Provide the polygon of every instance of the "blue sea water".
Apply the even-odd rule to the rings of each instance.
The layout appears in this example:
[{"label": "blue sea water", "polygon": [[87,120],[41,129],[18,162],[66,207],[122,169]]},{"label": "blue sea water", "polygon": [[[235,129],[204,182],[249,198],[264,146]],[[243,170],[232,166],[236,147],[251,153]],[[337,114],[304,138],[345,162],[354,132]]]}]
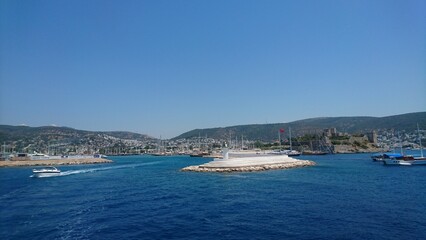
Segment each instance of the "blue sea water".
[{"label": "blue sea water", "polygon": [[249,173],[233,173],[229,174],[181,172],[182,167],[204,163],[210,160],[205,158],[133,156],[129,157],[113,157],[114,164],[67,166],[61,166],[62,176],[43,178],[31,178],[31,168],[0,168],[0,239],[426,239],[426,166],[388,167],[370,160],[370,154],[352,154],[347,155],[303,156],[299,158],[313,160],[318,164],[314,167]]}]

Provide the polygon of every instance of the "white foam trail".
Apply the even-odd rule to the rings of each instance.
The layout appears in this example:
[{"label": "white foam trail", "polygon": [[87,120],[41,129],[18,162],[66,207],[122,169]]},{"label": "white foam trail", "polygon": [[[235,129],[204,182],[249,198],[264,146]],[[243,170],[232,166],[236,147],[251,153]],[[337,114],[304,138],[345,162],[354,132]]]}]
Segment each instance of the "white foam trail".
[{"label": "white foam trail", "polygon": [[114,169],[133,168],[142,166],[151,165],[157,164],[161,162],[158,161],[157,162],[153,162],[136,164],[123,165],[106,167],[96,168],[85,169],[77,170],[73,170],[62,172],[56,174],[52,174],[40,176],[32,175],[30,177],[42,178],[49,177],[55,177],[72,175],[77,174],[87,173],[99,171],[104,171]]}]

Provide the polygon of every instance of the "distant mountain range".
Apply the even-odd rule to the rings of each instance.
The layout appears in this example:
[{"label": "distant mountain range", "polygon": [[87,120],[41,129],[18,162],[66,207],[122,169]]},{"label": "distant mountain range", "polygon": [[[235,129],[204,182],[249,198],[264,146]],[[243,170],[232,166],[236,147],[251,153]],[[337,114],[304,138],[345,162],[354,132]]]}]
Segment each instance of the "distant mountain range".
[{"label": "distant mountain range", "polygon": [[[426,112],[420,112],[384,117],[332,117],[314,118],[296,121],[288,123],[262,124],[242,125],[219,128],[195,129],[180,135],[171,140],[186,138],[203,137],[208,137],[217,139],[242,138],[252,140],[270,141],[278,139],[278,129],[284,129],[283,137],[288,137],[290,126],[293,136],[298,136],[306,134],[318,133],[327,128],[336,128],[338,132],[355,133],[362,133],[382,129],[388,129],[412,131],[416,129],[418,123],[421,129],[426,130]],[[87,131],[64,127],[54,127],[50,126],[44,127],[13,126],[7,125],[0,125],[0,143],[15,141],[33,142],[42,141],[46,143],[50,141],[55,141],[79,144],[85,143],[110,141],[110,138],[145,141],[156,140],[148,135],[122,131],[105,132],[95,131]]]},{"label": "distant mountain range", "polygon": [[330,128],[335,128],[340,132],[345,132],[349,134],[371,132],[372,130],[387,129],[414,131],[417,127],[417,123],[421,129],[426,130],[426,112],[419,112],[383,117],[327,117],[306,119],[287,123],[261,124],[243,125],[219,128],[199,129],[195,129],[180,135],[173,139],[200,137],[206,136],[217,139],[235,139],[235,137],[248,139],[250,140],[271,141],[277,139],[279,129],[286,131],[281,135],[288,138],[289,132],[289,127],[291,127],[292,136],[298,136],[306,134],[312,134],[321,132],[325,129]]}]

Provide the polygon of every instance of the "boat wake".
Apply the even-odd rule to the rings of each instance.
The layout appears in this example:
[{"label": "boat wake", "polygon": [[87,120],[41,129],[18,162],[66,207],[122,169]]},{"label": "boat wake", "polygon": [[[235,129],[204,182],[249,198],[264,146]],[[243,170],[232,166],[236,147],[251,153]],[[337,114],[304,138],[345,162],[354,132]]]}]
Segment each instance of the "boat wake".
[{"label": "boat wake", "polygon": [[76,170],[65,171],[63,172],[46,175],[39,176],[35,175],[31,175],[30,177],[37,178],[56,177],[73,175],[78,174],[88,173],[100,171],[105,171],[115,169],[134,168],[143,166],[152,165],[160,163],[159,161],[155,162],[143,163],[136,164],[132,164],[116,166],[105,167]]}]

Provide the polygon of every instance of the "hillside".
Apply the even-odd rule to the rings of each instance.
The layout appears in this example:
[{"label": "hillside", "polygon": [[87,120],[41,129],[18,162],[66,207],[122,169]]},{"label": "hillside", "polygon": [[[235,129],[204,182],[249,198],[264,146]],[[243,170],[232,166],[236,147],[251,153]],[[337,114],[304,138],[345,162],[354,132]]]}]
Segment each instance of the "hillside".
[{"label": "hillside", "polygon": [[200,137],[206,136],[217,139],[226,139],[244,136],[244,138],[251,140],[271,141],[277,138],[279,129],[283,128],[286,132],[281,136],[288,137],[288,130],[291,126],[293,136],[298,136],[310,133],[320,132],[324,129],[329,128],[336,128],[339,132],[354,133],[365,133],[373,130],[386,129],[413,131],[416,129],[418,123],[421,129],[426,129],[426,112],[419,112],[383,117],[332,117],[314,118],[296,121],[288,123],[263,124],[243,125],[220,128],[196,129],[190,131],[182,134],[173,139]]},{"label": "hillside", "polygon": [[155,139],[146,135],[128,132],[119,131],[109,132],[100,132],[79,130],[66,127],[54,127],[50,126],[40,127],[16,126],[0,125],[0,143],[5,143],[20,151],[27,151],[34,150],[47,152],[51,148],[59,149],[62,151],[71,151],[78,148],[93,149],[98,149],[116,146],[123,146],[123,142],[128,140],[141,142],[153,140]]},{"label": "hillside", "polygon": [[[172,139],[172,140],[197,137],[203,137],[207,136],[211,138],[220,139],[239,138],[243,137],[250,140],[272,141],[277,139],[279,129],[286,129],[282,137],[288,137],[288,130],[291,126],[293,136],[300,136],[309,133],[313,133],[320,132],[327,128],[336,128],[339,132],[354,133],[364,133],[372,130],[387,129],[414,131],[418,122],[421,129],[426,130],[426,112],[420,112],[384,117],[332,117],[314,118],[296,121],[288,123],[262,124],[242,125],[218,128],[200,129],[196,129],[182,134]],[[123,131],[105,132],[87,131],[64,127],[35,127],[0,125],[0,143],[7,142],[16,142],[17,147],[25,147],[31,144],[41,145],[46,146],[50,144],[80,145],[85,144],[100,147],[113,145],[119,141],[126,140],[149,141],[156,139],[146,135]]]},{"label": "hillside", "polygon": [[52,139],[53,140],[59,140],[66,139],[70,140],[77,139],[81,139],[91,137],[98,135],[104,135],[117,138],[131,140],[139,140],[141,141],[153,139],[153,138],[143,134],[131,133],[133,132],[117,131],[106,132],[98,131],[88,131],[73,129],[74,128],[48,126],[38,127],[20,126],[0,125],[0,142],[5,141],[13,141],[25,139],[33,139],[40,136],[44,140]]}]

